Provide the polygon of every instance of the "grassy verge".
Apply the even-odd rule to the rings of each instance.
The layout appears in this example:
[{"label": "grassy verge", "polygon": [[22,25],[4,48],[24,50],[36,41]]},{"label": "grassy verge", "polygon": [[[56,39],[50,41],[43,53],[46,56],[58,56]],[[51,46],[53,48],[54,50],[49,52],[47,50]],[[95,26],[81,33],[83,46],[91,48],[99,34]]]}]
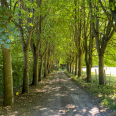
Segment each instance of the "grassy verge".
[{"label": "grassy verge", "polygon": [[67,72],[66,70],[65,73],[76,82],[81,86],[79,87],[81,87],[87,91],[91,94],[97,99],[95,100],[99,100],[100,106],[104,106],[102,107],[113,109],[113,110],[116,114],[116,86],[112,85],[108,85],[108,84],[104,86],[103,85],[99,85],[97,80],[95,81],[94,79],[91,83],[87,83],[85,78],[85,74],[83,72],[83,75],[79,78],[76,76]]}]

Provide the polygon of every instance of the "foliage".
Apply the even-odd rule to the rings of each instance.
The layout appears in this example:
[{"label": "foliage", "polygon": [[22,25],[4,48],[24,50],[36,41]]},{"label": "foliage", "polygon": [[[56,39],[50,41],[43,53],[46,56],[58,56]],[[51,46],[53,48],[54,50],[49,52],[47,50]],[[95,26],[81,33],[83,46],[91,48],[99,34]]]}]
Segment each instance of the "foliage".
[{"label": "foliage", "polygon": [[13,36],[17,34],[17,31],[15,31],[16,28],[10,21],[12,17],[5,14],[7,13],[8,14],[12,14],[12,11],[7,9],[5,6],[4,8],[0,6],[0,15],[1,13],[0,18],[0,39],[1,37],[0,41],[0,45],[3,44],[5,48],[9,49],[10,44],[13,39]]}]

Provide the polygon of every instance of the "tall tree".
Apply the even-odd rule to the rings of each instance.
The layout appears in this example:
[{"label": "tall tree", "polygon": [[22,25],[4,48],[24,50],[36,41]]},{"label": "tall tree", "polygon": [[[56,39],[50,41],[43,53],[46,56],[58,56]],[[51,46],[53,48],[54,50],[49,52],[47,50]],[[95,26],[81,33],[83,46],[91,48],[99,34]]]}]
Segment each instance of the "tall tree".
[{"label": "tall tree", "polygon": [[93,39],[91,27],[91,23],[90,25],[90,33],[88,34],[90,34],[89,38],[88,42],[89,40],[89,45],[87,45],[88,41],[87,43],[87,38],[86,34],[84,34],[85,36],[85,56],[86,68],[87,72],[86,70],[87,74],[87,82],[90,82],[91,80],[91,74],[92,60],[92,53],[93,43]]},{"label": "tall tree", "polygon": [[[41,45],[40,52],[39,50],[40,54],[40,66],[39,70],[38,81],[41,81],[42,75],[43,63],[43,58],[45,55],[47,51],[47,45],[46,48],[45,48],[46,47]],[[44,47],[44,51],[42,48],[42,47]]]},{"label": "tall tree", "polygon": [[[2,11],[0,11],[1,12],[3,12],[0,14],[4,13],[3,17],[2,17],[1,22],[3,22],[3,25],[0,26],[2,27],[1,32],[3,29],[2,35],[3,33],[4,37],[0,39],[3,39],[0,43],[2,43],[1,48],[2,46],[3,60],[3,66],[4,82],[4,104],[5,106],[12,105],[14,101],[13,90],[13,83],[12,72],[12,68],[11,53],[11,45],[7,45],[6,43],[8,42],[8,43],[10,42],[9,37],[8,26],[7,26],[11,21],[11,17],[10,10],[8,5],[7,0],[1,0],[0,4],[1,3],[0,9],[1,7]],[[8,18],[3,18],[6,17]],[[11,6],[10,7],[11,9]]]},{"label": "tall tree", "polygon": [[92,47],[93,43],[93,38],[91,26],[89,15],[90,15],[89,11],[90,10],[86,8],[87,4],[86,4],[85,0],[83,0],[83,15],[84,13],[83,20],[83,30],[84,40],[85,52],[85,56],[86,68],[87,72],[86,70],[87,76],[87,82],[90,82],[91,80],[91,74],[92,60],[92,49],[93,45]]},{"label": "tall tree", "polygon": [[[37,33],[36,39],[37,43],[33,42],[33,39],[31,42],[31,47],[33,55],[33,60],[34,58],[33,63],[33,78],[32,85],[37,85],[38,83],[38,65],[39,51],[41,42],[40,38],[41,40],[40,35],[41,37],[41,32],[42,18],[41,13],[40,12],[42,11],[37,11],[39,15],[40,13],[40,15],[36,17],[36,21],[37,23],[39,19],[39,22],[37,26],[36,24],[36,35]],[[37,1],[39,0],[35,1],[37,2],[37,6],[41,9],[42,0]]]},{"label": "tall tree", "polygon": [[47,63],[47,59],[48,47],[47,42],[46,44],[47,48],[45,49],[47,49],[44,57],[44,77],[46,78],[48,74]]},{"label": "tall tree", "polygon": [[[106,18],[105,21],[105,27],[103,31],[102,29],[102,35],[103,33],[102,37],[101,35],[99,27],[100,29],[100,22],[98,18],[99,16],[99,9],[98,5],[95,4],[97,14],[93,15],[94,14],[92,8],[93,7],[92,4],[91,0],[88,0],[89,5],[90,9],[91,17],[91,21],[92,31],[96,41],[96,46],[98,54],[99,60],[99,84],[102,85],[104,84],[104,55],[106,48],[114,33],[114,29],[111,28],[111,24]],[[95,27],[94,16],[96,19],[96,25]]]},{"label": "tall tree", "polygon": [[[23,82],[23,84],[22,93],[26,93],[24,92],[28,93],[29,91],[29,52],[31,37],[33,30],[34,15],[34,11],[33,7],[28,5],[29,4],[33,4],[33,0],[30,1],[32,2],[27,1],[29,2],[27,5],[25,1],[21,1],[19,0],[18,3],[18,10],[19,8],[17,19],[18,17],[18,24],[17,22],[13,20],[14,24],[19,28],[20,35],[20,39],[21,41],[23,54],[24,64]],[[26,14],[28,12],[29,14],[26,18]],[[26,38],[25,36],[26,34]]]},{"label": "tall tree", "polygon": [[[74,35],[75,39],[75,44],[78,49],[78,37],[77,24],[77,0],[74,0],[75,7],[74,12],[75,10],[75,17],[74,15],[75,23],[75,37]],[[75,75],[77,75],[78,71],[78,54],[76,52],[76,58],[75,71]]]}]

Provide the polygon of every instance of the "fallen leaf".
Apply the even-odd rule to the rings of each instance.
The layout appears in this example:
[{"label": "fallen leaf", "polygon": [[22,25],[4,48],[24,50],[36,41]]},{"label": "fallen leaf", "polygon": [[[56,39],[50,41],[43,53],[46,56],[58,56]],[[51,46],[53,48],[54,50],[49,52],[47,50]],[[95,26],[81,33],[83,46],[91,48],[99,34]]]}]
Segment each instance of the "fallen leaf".
[{"label": "fallen leaf", "polygon": [[17,97],[19,94],[19,92],[16,92]]},{"label": "fallen leaf", "polygon": [[66,112],[69,112],[69,110],[66,110]]}]

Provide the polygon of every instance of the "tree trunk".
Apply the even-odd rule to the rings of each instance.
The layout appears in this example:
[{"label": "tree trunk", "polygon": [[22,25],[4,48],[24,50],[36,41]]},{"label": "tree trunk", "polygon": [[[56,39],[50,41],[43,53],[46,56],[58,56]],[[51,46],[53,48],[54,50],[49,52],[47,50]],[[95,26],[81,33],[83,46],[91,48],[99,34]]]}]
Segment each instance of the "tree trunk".
[{"label": "tree trunk", "polygon": [[79,55],[79,61],[78,65],[79,63],[78,68],[78,77],[82,76],[81,75],[82,69],[82,55]]},{"label": "tree trunk", "polygon": [[51,69],[50,62],[49,60],[47,63],[47,69],[48,73],[47,71],[48,75],[50,72],[50,67]]},{"label": "tree trunk", "polygon": [[22,93],[28,93],[29,91],[29,49],[23,49],[24,57],[24,71],[23,80],[23,84]]},{"label": "tree trunk", "polygon": [[50,67],[50,74],[52,70],[52,60],[50,63],[49,69]]},{"label": "tree trunk", "polygon": [[[24,41],[24,30],[23,29],[19,27],[20,37],[22,45],[23,54],[24,62],[24,69],[23,78],[23,82],[22,93],[28,93],[29,91],[29,50],[31,38],[32,32],[33,31],[31,27],[30,30],[28,34],[28,36],[26,40],[27,42]],[[20,23],[20,18],[19,21]]]},{"label": "tree trunk", "polygon": [[70,63],[68,63],[68,72],[70,72]]},{"label": "tree trunk", "polygon": [[68,62],[67,65],[67,71],[69,72]]},{"label": "tree trunk", "polygon": [[59,69],[59,60],[58,62],[58,71]]},{"label": "tree trunk", "polygon": [[53,64],[53,61],[51,61],[51,73],[54,69]]},{"label": "tree trunk", "polygon": [[4,82],[4,106],[12,105],[14,101],[13,92],[13,85],[12,70],[11,55],[11,45],[9,49],[7,49],[2,46],[3,61],[3,68]]},{"label": "tree trunk", "polygon": [[[89,49],[88,51],[87,44],[87,38],[85,38],[85,50],[86,48],[85,55],[86,68],[87,72],[86,70],[87,76],[87,82],[90,82],[91,80],[91,74],[92,60],[92,54],[93,42],[93,38],[91,30],[91,24],[90,27],[90,34],[89,47],[88,45]],[[88,56],[88,57],[87,58],[87,56]]]},{"label": "tree trunk", "polygon": [[91,80],[91,64],[87,64],[87,82],[90,82]]},{"label": "tree trunk", "polygon": [[78,55],[76,55],[76,60],[75,71],[75,75],[77,75],[78,71]]},{"label": "tree trunk", "polygon": [[104,54],[100,55],[99,56],[99,83],[100,85],[104,85]]},{"label": "tree trunk", "polygon": [[71,71],[73,75],[74,63],[72,61],[72,71]]},{"label": "tree trunk", "polygon": [[67,63],[67,69],[69,73],[70,71],[70,65],[71,64]]},{"label": "tree trunk", "polygon": [[92,55],[91,57],[90,55],[88,61],[86,58],[86,68],[87,78],[87,82],[91,82],[91,65],[92,67],[91,62],[92,62],[91,59]]},{"label": "tree trunk", "polygon": [[43,57],[41,57],[41,61],[40,65],[39,74],[38,81],[41,81],[42,74],[43,64]]},{"label": "tree trunk", "polygon": [[32,85],[37,85],[38,83],[38,55],[34,55],[33,58],[34,56],[33,67],[33,78]]},{"label": "tree trunk", "polygon": [[47,54],[45,54],[44,63],[44,76],[46,79],[47,75]]},{"label": "tree trunk", "polygon": [[[29,50],[30,46],[31,36],[33,31],[33,27],[31,26],[28,27],[27,32],[28,33],[26,39],[25,36],[25,32],[23,26],[24,22],[23,24],[23,19],[21,17],[22,13],[21,15],[22,12],[20,12],[22,11],[18,12],[18,18],[17,16],[18,20],[18,25],[16,24],[18,26],[20,34],[20,38],[22,46],[24,61],[24,69],[23,80],[23,84],[22,93],[28,93],[29,91]],[[34,17],[33,17],[35,15],[32,15],[32,17],[30,19],[25,19],[28,23],[32,23],[32,25],[34,21]],[[24,2],[19,3],[18,1],[19,8],[23,8],[25,7],[22,7],[26,5],[22,4]],[[35,10],[33,8],[31,9],[32,13],[33,14],[33,10]]]},{"label": "tree trunk", "polygon": [[70,74],[72,70],[72,63],[70,63]]}]

